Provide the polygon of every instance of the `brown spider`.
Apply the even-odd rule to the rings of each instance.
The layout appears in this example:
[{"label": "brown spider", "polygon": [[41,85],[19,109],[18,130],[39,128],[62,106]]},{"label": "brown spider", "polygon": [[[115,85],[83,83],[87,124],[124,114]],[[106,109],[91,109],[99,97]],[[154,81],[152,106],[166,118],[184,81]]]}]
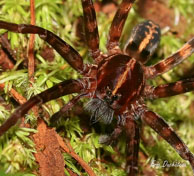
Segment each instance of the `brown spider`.
[{"label": "brown spider", "polygon": [[108,54],[103,54],[99,49],[99,38],[95,12],[92,0],[82,0],[83,11],[84,15],[85,35],[88,47],[91,55],[94,60],[94,65],[88,64],[84,64],[82,58],[77,51],[53,33],[40,27],[23,24],[17,24],[0,21],[0,28],[6,29],[10,31],[24,34],[29,33],[37,34],[54,48],[75,70],[84,77],[78,80],[66,80],[39,94],[31,98],[17,109],[11,116],[0,128],[0,135],[2,135],[36,104],[41,104],[65,95],[75,93],[80,93],[60,110],[59,113],[70,109],[81,97],[88,97],[92,100],[88,103],[87,108],[92,114],[92,120],[95,122],[99,120],[110,124],[114,116],[118,118],[118,123],[114,131],[109,137],[101,138],[101,143],[110,143],[117,138],[124,128],[127,135],[127,159],[126,170],[129,176],[137,173],[139,141],[140,137],[138,120],[141,120],[148,125],[167,141],[179,154],[182,158],[189,161],[194,172],[194,157],[182,140],[177,135],[171,127],[158,115],[147,108],[143,99],[153,99],[171,96],[194,90],[194,79],[189,79],[155,87],[150,86],[146,84],[146,80],[151,79],[168,71],[188,57],[194,52],[194,37],[189,41],[177,52],[153,66],[145,66],[145,64],[158,46],[160,37],[160,30],[159,26],[150,21],[143,22],[135,27],[132,32],[133,33],[122,51],[119,46],[119,40],[127,17],[132,5],[135,0],[123,0],[118,9],[112,23],[109,33],[107,45]]}]

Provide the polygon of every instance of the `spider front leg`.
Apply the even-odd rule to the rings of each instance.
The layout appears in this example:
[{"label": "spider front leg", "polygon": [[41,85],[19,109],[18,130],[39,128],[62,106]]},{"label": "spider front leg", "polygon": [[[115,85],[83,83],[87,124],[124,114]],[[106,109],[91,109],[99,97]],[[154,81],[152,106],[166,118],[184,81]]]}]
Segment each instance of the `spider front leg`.
[{"label": "spider front leg", "polygon": [[129,12],[135,0],[123,0],[118,9],[115,15],[112,23],[110,28],[108,40],[107,47],[109,53],[114,53],[114,50],[118,50],[119,48],[119,40],[121,36],[125,22],[127,18]]},{"label": "spider front leg", "polygon": [[10,116],[8,120],[7,119],[1,127],[0,125],[0,136],[4,134],[8,129],[17,123],[18,119],[25,115],[34,105],[38,104],[42,104],[54,99],[58,98],[65,95],[75,93],[80,93],[84,91],[87,85],[86,85],[87,83],[83,80],[67,80],[65,81],[60,83],[31,98],[25,103],[15,110],[15,112]]},{"label": "spider front leg", "polygon": [[145,74],[147,79],[153,79],[155,77],[168,71],[174,67],[188,57],[194,52],[194,38],[193,38],[187,42],[181,49],[169,57],[156,64],[152,66],[148,67],[145,68]]},{"label": "spider front leg", "polygon": [[96,60],[97,60],[100,55],[99,44],[99,39],[98,28],[96,19],[96,15],[92,0],[82,0],[83,13],[84,17],[84,21],[85,33],[86,41],[90,51],[92,57]]},{"label": "spider front leg", "polygon": [[167,84],[158,86],[157,87],[147,86],[145,88],[145,93],[144,91],[145,98],[149,99],[153,99],[160,98],[168,97],[176,95],[187,92],[192,91],[194,90],[194,79],[192,78],[184,80],[180,81],[179,81],[172,83]]},{"label": "spider front leg", "polygon": [[160,116],[153,112],[145,109],[145,110],[142,114],[141,119],[154,130],[170,144],[184,160],[188,160],[189,161],[194,173],[194,155],[190,152],[188,148],[184,143],[178,136],[174,131]]},{"label": "spider front leg", "polygon": [[128,174],[128,176],[133,176],[137,174],[138,172],[138,154],[139,150],[140,134],[140,130],[139,126],[135,120],[129,114],[127,117],[126,115],[126,120],[125,125],[127,140],[127,146],[126,150],[127,154],[127,159],[126,170]]},{"label": "spider front leg", "polygon": [[83,64],[83,62],[82,58],[76,50],[75,50],[63,40],[53,33],[47,30],[37,26],[31,25],[21,24],[17,24],[5,22],[0,20],[0,29],[6,29],[6,30],[18,33],[29,34],[37,34],[44,40],[54,48],[75,70],[82,74],[86,74],[87,73],[89,69],[88,66]]},{"label": "spider front leg", "polygon": [[51,116],[50,121],[50,122],[53,127],[53,124],[56,124],[60,117],[63,116],[65,116],[63,115],[69,111],[67,110],[69,110],[83,97],[87,96],[88,95],[84,93],[76,96],[72,99],[66,104],[57,112]]}]

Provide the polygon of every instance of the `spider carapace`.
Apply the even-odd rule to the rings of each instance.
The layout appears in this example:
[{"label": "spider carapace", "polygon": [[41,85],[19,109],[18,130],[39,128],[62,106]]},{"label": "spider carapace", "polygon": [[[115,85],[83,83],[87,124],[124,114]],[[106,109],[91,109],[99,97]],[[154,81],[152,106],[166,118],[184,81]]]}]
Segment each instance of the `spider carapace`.
[{"label": "spider carapace", "polygon": [[136,99],[140,94],[144,85],[144,81],[143,70],[141,66],[138,61],[131,57],[126,55],[121,54],[117,54],[111,56],[104,60],[104,61],[100,67],[99,66],[97,77],[97,88],[95,92],[96,98],[98,98],[106,102],[109,107],[114,110],[114,114],[116,115],[121,114],[132,101]]},{"label": "spider carapace", "polygon": [[10,127],[16,124],[17,120],[23,116],[36,104],[42,104],[65,95],[75,93],[79,93],[70,102],[64,105],[61,110],[51,117],[51,121],[73,107],[83,96],[91,98],[86,107],[91,113],[91,118],[94,122],[98,121],[102,121],[107,124],[112,122],[113,117],[118,118],[118,123],[111,135],[100,139],[101,143],[110,143],[119,137],[123,130],[126,134],[126,141],[127,145],[126,150],[127,157],[126,162],[126,170],[129,176],[134,176],[138,172],[138,157],[141,122],[147,124],[174,148],[183,159],[189,161],[194,172],[194,157],[190,150],[171,127],[157,113],[150,111],[146,105],[144,100],[150,100],[172,96],[187,92],[194,90],[194,79],[192,78],[183,80],[168,84],[160,85],[155,87],[148,84],[147,80],[149,80],[168,71],[187,58],[194,52],[194,38],[192,38],[181,48],[177,52],[155,64],[150,66],[145,65],[159,44],[160,36],[160,30],[159,26],[148,20],[138,25],[133,29],[130,37],[124,48],[120,48],[119,43],[123,29],[125,23],[129,12],[135,0],[122,0],[114,17],[109,31],[107,45],[107,53],[101,53],[99,46],[99,37],[95,11],[92,0],[81,0],[82,2],[86,42],[91,56],[95,64],[84,64],[83,60],[79,53],[64,41],[53,33],[40,27],[26,24],[18,24],[0,21],[0,27],[13,32],[26,34],[31,33],[37,34],[45,41],[53,47],[82,77],[77,80],[72,79],[66,80],[46,90],[39,94],[32,97],[25,103],[16,109],[14,113],[0,127],[0,136],[4,134]]}]

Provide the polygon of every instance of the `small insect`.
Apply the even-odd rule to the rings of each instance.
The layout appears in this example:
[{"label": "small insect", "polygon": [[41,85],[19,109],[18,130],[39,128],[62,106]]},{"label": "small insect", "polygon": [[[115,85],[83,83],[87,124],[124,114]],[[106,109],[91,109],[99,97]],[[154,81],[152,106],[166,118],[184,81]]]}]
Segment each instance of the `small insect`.
[{"label": "small insect", "polygon": [[82,58],[79,53],[64,41],[53,33],[40,27],[26,24],[17,24],[0,21],[0,28],[6,29],[13,32],[26,34],[30,33],[37,34],[45,41],[53,47],[77,72],[83,76],[80,80],[66,80],[39,94],[31,98],[25,103],[17,108],[7,121],[0,127],[0,135],[2,135],[12,126],[16,124],[17,120],[23,116],[36,104],[42,104],[62,96],[74,93],[79,94],[62,108],[67,110],[73,107],[73,105],[83,97],[87,97],[91,98],[86,107],[91,113],[91,117],[93,122],[101,121],[107,124],[111,123],[113,118],[117,118],[118,123],[111,135],[101,138],[100,142],[109,144],[113,142],[121,133],[124,130],[127,136],[127,146],[126,150],[127,156],[126,171],[128,175],[136,175],[138,171],[138,155],[140,136],[139,124],[138,121],[141,121],[149,126],[168,142],[178,153],[183,159],[189,161],[194,172],[194,157],[188,148],[171,127],[158,115],[147,108],[145,104],[145,99],[153,99],[172,96],[187,92],[194,90],[194,79],[187,79],[180,81],[155,87],[148,85],[147,81],[168,71],[191,55],[194,51],[194,38],[188,41],[180,50],[156,64],[151,66],[145,66],[150,57],[158,46],[160,38],[160,29],[158,25],[151,21],[146,21],[139,24],[134,28],[128,41],[123,50],[119,46],[119,42],[127,16],[135,0],[123,0],[120,5],[116,13],[110,28],[107,45],[107,53],[102,53],[99,48],[99,37],[95,11],[92,0],[82,0],[83,11],[84,17],[85,35],[89,51],[94,61],[94,64],[84,64]]}]

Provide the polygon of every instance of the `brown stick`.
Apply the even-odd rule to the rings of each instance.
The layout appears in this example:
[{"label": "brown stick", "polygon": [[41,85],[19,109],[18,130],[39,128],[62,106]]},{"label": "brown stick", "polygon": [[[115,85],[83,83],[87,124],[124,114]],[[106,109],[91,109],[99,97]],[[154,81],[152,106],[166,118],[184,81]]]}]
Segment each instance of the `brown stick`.
[{"label": "brown stick", "polygon": [[78,161],[79,163],[85,170],[88,174],[90,176],[96,176],[96,175],[93,171],[83,159],[75,153],[72,147],[68,141],[66,139],[65,143],[62,138],[57,134],[56,135],[57,139],[61,148],[66,152],[71,155],[74,159]]},{"label": "brown stick", "polygon": [[[12,88],[11,88],[10,92],[14,99],[21,104],[24,104],[26,102],[26,98],[25,98]],[[5,85],[6,84],[2,83],[0,85],[0,89],[4,89]]]},{"label": "brown stick", "polygon": [[[31,34],[30,37],[29,43],[28,56],[28,70],[29,82],[30,82],[29,84],[31,87],[33,82],[34,84],[34,79],[35,63],[34,50],[35,34]],[[35,5],[34,0],[30,0],[30,5],[31,21],[31,25],[35,25]],[[38,107],[36,106],[35,105],[32,109],[33,112],[36,117],[38,116]]]},{"label": "brown stick", "polygon": [[[31,34],[30,37],[29,43],[28,56],[28,73],[30,82],[34,82],[34,76],[33,78],[34,72],[34,63],[35,65],[34,56],[34,48],[35,34]],[[35,25],[35,13],[34,4],[34,0],[30,0],[30,6],[31,20],[31,24],[34,25]]]},{"label": "brown stick", "polygon": [[[26,98],[21,95],[15,90],[12,88],[11,87],[10,93],[12,96],[20,105],[25,103],[27,101]],[[21,126],[25,127],[29,127],[29,124],[24,123],[25,119],[26,118],[22,117],[22,121]],[[6,84],[2,83],[0,85],[0,89],[4,89],[5,85]]]}]

